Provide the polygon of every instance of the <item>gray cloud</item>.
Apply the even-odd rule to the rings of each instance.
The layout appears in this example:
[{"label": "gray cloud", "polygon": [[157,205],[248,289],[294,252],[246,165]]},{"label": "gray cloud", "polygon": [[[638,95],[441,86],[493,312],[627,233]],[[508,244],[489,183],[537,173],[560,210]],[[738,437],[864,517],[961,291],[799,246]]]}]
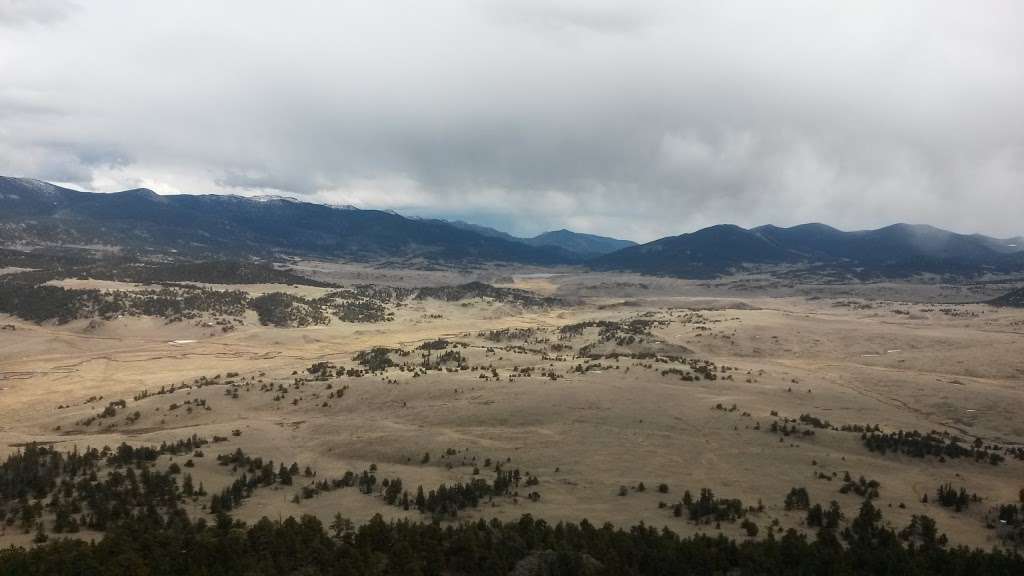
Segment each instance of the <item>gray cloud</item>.
[{"label": "gray cloud", "polygon": [[285,193],[322,201],[487,222],[524,235],[562,226],[644,240],[720,222],[792,224],[817,220],[852,229],[907,221],[1006,235],[1020,235],[1024,199],[1024,70],[1017,64],[1024,42],[1016,27],[1024,12],[1019,2],[824,3],[807,1],[735,5],[723,2],[485,1],[338,3],[206,2],[188,7],[98,0],[74,12],[48,35],[20,26],[0,36],[0,163],[0,172],[51,179],[106,190],[145,185],[163,192]]},{"label": "gray cloud", "polygon": [[42,24],[49,24],[63,19],[69,16],[77,7],[75,3],[68,0],[0,0],[0,25],[19,25],[31,23]]},{"label": "gray cloud", "polygon": [[580,32],[599,34],[626,35],[640,32],[653,26],[657,21],[658,10],[650,3],[604,2],[596,0],[565,1],[554,3],[535,0],[523,0],[518,2],[500,3],[490,3],[487,7],[498,26],[517,24],[530,28],[536,28],[538,32],[545,34],[549,33]]}]

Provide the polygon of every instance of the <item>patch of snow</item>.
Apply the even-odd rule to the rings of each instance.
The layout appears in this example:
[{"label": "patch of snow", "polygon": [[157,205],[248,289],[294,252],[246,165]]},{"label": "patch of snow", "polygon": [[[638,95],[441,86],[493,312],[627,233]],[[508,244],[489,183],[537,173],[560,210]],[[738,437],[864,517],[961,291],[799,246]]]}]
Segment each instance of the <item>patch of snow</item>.
[{"label": "patch of snow", "polygon": [[39,180],[25,178],[27,179],[20,179],[20,183],[27,188],[30,188],[35,190],[44,196],[54,196],[60,193],[60,188],[50,183]]},{"label": "patch of snow", "polygon": [[251,199],[258,202],[282,202],[301,203],[301,201],[295,197],[279,195],[259,195],[251,197]]}]

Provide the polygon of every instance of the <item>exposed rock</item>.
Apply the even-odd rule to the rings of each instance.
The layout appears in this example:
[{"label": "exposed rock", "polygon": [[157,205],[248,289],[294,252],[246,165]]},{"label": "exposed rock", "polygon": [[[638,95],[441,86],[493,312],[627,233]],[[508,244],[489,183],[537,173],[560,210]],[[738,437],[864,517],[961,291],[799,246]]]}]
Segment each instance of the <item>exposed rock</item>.
[{"label": "exposed rock", "polygon": [[550,576],[555,574],[570,573],[582,575],[595,575],[601,573],[604,568],[602,564],[592,557],[586,554],[576,554],[547,550],[545,551],[532,553],[518,562],[514,569],[510,572],[510,576]]}]

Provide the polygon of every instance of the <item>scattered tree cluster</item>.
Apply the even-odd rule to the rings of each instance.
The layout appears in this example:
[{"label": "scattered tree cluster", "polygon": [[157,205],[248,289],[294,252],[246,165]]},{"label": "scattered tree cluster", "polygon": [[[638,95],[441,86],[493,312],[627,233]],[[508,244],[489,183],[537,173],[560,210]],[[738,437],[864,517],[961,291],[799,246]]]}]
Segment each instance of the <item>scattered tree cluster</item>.
[{"label": "scattered tree cluster", "polygon": [[866,499],[871,500],[879,497],[880,483],[876,480],[867,480],[864,476],[860,476],[858,479],[854,480],[848,471],[844,476],[844,482],[838,491],[843,494],[853,493]]},{"label": "scattered tree cluster", "polygon": [[732,522],[744,516],[747,511],[740,499],[733,499],[717,498],[712,490],[708,488],[702,488],[697,498],[693,498],[689,490],[685,491],[681,501],[673,506],[673,514],[677,517],[682,516],[685,510],[690,520],[697,523],[725,522]]},{"label": "scattered tree cluster", "polygon": [[542,297],[528,291],[510,288],[501,288],[480,282],[471,282],[462,285],[429,287],[422,287],[416,290],[414,298],[418,300],[432,299],[450,302],[479,298],[486,298],[497,302],[514,304],[525,307],[548,307],[560,304],[559,299]]},{"label": "scattered tree cluster", "polygon": [[968,494],[965,488],[961,487],[959,489],[954,488],[951,484],[947,483],[939,486],[936,493],[938,503],[947,508],[952,508],[957,512],[964,510],[973,502],[979,502],[980,498],[975,494]]},{"label": "scattered tree cluster", "polygon": [[961,439],[948,433],[934,431],[927,433],[900,430],[892,433],[884,433],[876,431],[862,433],[862,441],[868,450],[884,454],[892,452],[918,458],[933,457],[944,463],[948,459],[969,458],[979,462],[987,462],[993,465],[1001,464],[1005,459],[997,447],[987,446],[979,439],[969,445],[964,445]]}]

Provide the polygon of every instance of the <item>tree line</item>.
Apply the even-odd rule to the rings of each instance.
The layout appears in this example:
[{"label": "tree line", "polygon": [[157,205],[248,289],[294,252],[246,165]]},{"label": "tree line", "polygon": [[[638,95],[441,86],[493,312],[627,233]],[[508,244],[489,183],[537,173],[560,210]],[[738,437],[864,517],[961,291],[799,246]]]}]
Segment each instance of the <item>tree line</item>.
[{"label": "tree line", "polygon": [[203,575],[401,575],[508,574],[514,571],[558,575],[820,574],[841,575],[1015,575],[1024,572],[1024,558],[1013,552],[944,547],[936,540],[934,524],[917,516],[905,530],[895,531],[885,526],[877,509],[866,501],[842,542],[834,538],[810,539],[792,529],[777,537],[739,542],[720,536],[697,535],[683,538],[670,530],[641,525],[624,530],[608,524],[597,526],[585,521],[553,524],[525,515],[516,521],[478,521],[454,525],[404,521],[385,522],[379,515],[357,528],[330,533],[317,518],[310,516],[273,521],[265,518],[251,525],[220,515],[210,522],[175,513],[159,524],[140,517],[123,522],[94,543],[62,538],[29,549],[14,547],[0,551],[0,574],[24,576],[97,576],[111,574],[149,574],[154,576]]}]

